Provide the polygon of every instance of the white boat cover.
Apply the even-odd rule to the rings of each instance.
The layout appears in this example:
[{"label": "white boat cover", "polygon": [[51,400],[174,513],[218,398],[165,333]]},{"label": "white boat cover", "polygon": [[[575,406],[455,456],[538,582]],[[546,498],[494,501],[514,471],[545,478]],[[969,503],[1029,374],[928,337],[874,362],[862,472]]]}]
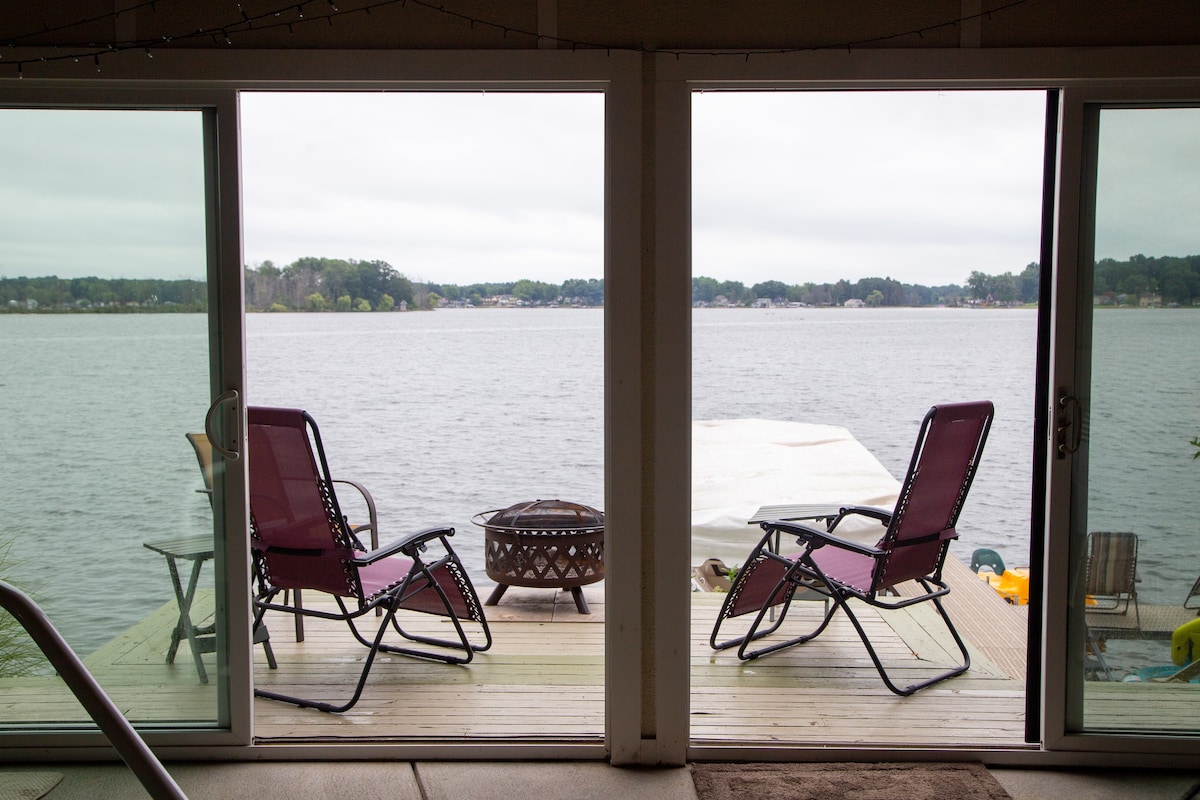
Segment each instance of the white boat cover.
[{"label": "white boat cover", "polygon": [[[727,565],[741,564],[762,534],[760,527],[746,523],[761,506],[811,504],[876,506],[892,510],[901,484],[847,429],[838,426],[757,419],[737,419],[693,422],[692,541],[692,563],[698,563],[710,557],[723,559]],[[839,535],[873,544],[884,531],[879,525],[862,517],[848,520],[838,527]],[[798,548],[789,540],[781,545],[782,552],[793,552]]]}]

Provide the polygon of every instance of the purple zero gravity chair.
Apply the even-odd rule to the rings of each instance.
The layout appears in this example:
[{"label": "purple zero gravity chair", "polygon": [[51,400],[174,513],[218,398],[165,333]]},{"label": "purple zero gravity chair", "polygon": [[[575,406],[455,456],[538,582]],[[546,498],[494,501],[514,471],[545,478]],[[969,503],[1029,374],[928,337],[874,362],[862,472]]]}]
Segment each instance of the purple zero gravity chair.
[{"label": "purple zero gravity chair", "polygon": [[[732,584],[711,635],[710,644],[715,649],[738,647],[738,658],[746,660],[811,640],[822,632],[840,607],[849,616],[887,688],[904,697],[932,684],[965,672],[970,666],[969,653],[939,599],[951,591],[940,575],[950,542],[957,537],[955,525],[972,482],[994,413],[990,401],[937,405],[926,414],[894,511],[860,506],[843,507],[825,531],[780,519],[760,523],[765,533]],[[852,598],[881,609],[896,609],[931,600],[962,654],[962,665],[901,689],[893,683],[849,603]],[[831,600],[821,623],[810,633],[747,651],[749,644],[779,630],[798,588],[806,588]],[[836,537],[837,524],[851,515],[864,515],[878,520],[887,530],[873,547]],[[747,614],[756,614],[747,631],[736,637],[719,642],[719,631],[726,619]],[[779,555],[771,544],[782,534],[796,537],[803,550],[791,555]],[[914,580],[923,590],[915,596],[882,596],[898,584]],[[779,606],[772,623],[761,628],[769,612]]]},{"label": "purple zero gravity chair", "polygon": [[[256,626],[268,610],[346,622],[358,642],[370,649],[352,697],[343,706],[255,689],[255,695],[334,712],[346,711],[358,701],[376,653],[382,651],[459,664],[470,662],[475,652],[490,648],[492,641],[480,601],[448,538],[454,534],[453,528],[429,528],[367,553],[341,512],[315,420],[303,410],[254,407],[248,408],[248,458],[252,547],[257,583],[254,600]],[[396,616],[402,610],[444,616],[452,623],[455,639],[432,638],[405,631]],[[279,593],[311,589],[334,596],[339,611],[328,611],[277,602]],[[354,621],[379,608],[380,625],[372,641],[361,635]],[[381,642],[390,625],[403,639],[435,648],[388,645]],[[423,554],[435,543],[444,554],[434,560]],[[470,641],[463,622],[471,623],[472,635],[483,640],[480,645]]]}]

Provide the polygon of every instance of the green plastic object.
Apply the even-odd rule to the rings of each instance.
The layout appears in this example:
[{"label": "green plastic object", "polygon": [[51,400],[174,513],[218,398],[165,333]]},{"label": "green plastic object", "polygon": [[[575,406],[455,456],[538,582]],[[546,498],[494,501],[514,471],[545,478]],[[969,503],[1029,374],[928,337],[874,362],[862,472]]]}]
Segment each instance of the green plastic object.
[{"label": "green plastic object", "polygon": [[988,567],[997,575],[1002,575],[1006,569],[1002,557],[995,551],[990,549],[982,548],[974,551],[971,561],[970,568],[973,572],[978,573],[982,567]]}]

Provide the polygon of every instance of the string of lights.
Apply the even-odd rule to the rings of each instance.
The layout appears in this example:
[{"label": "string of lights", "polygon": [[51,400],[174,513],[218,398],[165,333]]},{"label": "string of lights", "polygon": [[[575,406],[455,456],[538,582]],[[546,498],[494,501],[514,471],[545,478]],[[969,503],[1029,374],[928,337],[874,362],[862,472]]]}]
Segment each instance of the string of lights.
[{"label": "string of lights", "polygon": [[[458,20],[473,29],[480,28],[501,32],[505,39],[511,35],[530,39],[531,43],[551,42],[560,48],[599,50],[631,50],[644,53],[672,55],[678,59],[696,56],[749,58],[756,56],[835,50],[853,50],[909,38],[923,39],[925,35],[1004,12],[1024,4],[1029,0],[1011,0],[974,13],[919,27],[873,37],[833,44],[759,49],[721,50],[682,49],[620,46],[554,36],[507,25],[456,11],[431,0],[370,0],[351,5],[343,0],[302,0],[251,15],[239,1],[236,5],[237,17],[224,22],[149,39],[103,42],[45,44],[46,37],[121,17],[148,7],[156,13],[159,4],[170,0],[147,0],[105,14],[20,35],[0,37],[0,64],[15,67],[18,77],[24,77],[25,66],[56,61],[92,61],[97,71],[101,69],[101,56],[141,50],[152,59],[154,50],[172,47],[200,39],[211,39],[213,43],[232,45],[234,35],[285,28],[293,34],[297,26],[324,22],[333,27],[335,19],[349,15],[367,14],[389,7],[410,5]],[[4,59],[3,48],[36,47],[53,51],[32,57]]]},{"label": "string of lights", "polygon": [[21,35],[5,37],[4,43],[11,48],[22,41],[37,37],[43,37],[47,35],[107,20],[114,20],[124,15],[133,13],[143,8],[148,7],[155,10],[158,0],[145,0],[144,2],[74,22],[54,26],[44,25],[42,30]]}]

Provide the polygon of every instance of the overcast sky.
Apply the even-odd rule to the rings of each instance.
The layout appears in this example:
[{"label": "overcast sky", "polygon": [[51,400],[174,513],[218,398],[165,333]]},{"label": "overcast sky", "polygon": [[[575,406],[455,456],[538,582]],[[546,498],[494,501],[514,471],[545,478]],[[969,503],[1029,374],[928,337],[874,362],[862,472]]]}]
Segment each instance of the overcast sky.
[{"label": "overcast sky", "polygon": [[204,236],[202,122],[199,112],[144,112],[0,109],[0,277],[34,276],[204,278]]},{"label": "overcast sky", "polygon": [[[791,284],[887,275],[909,283],[963,283],[971,271],[1018,272],[1038,257],[1044,100],[1041,92],[719,92],[694,96],[694,274],[753,283],[774,278]],[[549,281],[602,276],[603,100],[601,94],[472,94],[356,94],[248,93],[242,96],[242,150],[245,261],[284,265],[304,256],[386,261],[411,278],[458,284],[526,278]],[[0,110],[0,275],[202,277],[204,260],[200,114],[188,112],[87,112]],[[1200,110],[1106,112],[1102,122],[1098,256],[1200,254]]]},{"label": "overcast sky", "polygon": [[1017,272],[1037,260],[1045,93],[823,92],[819,93],[706,93],[694,99],[694,273],[721,278],[734,271],[747,283],[776,278],[788,283],[823,282],[874,276],[932,285],[963,282],[975,268],[988,273]]},{"label": "overcast sky", "polygon": [[603,96],[599,94],[330,94],[243,94],[241,98],[246,259],[251,265],[269,259],[281,266],[303,256],[383,260],[409,276],[441,283],[468,283],[526,278],[558,282],[568,278],[603,277]]}]

